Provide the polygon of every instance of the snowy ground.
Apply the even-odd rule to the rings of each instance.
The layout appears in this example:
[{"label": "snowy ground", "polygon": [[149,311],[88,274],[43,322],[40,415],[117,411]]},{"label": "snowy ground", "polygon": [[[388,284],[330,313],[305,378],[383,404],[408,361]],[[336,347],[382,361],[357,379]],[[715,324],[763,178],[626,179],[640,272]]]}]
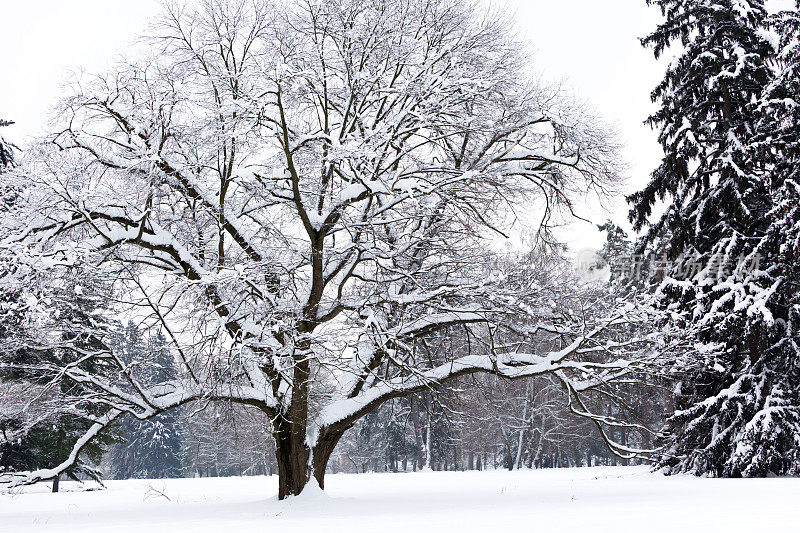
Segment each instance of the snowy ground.
[{"label": "snowy ground", "polygon": [[[327,493],[314,492],[283,502],[276,501],[276,478],[215,478],[147,481],[110,481],[106,491],[46,493],[46,486],[30,488],[23,493],[0,495],[0,529],[3,533],[48,532],[102,532],[233,533],[289,531],[422,533],[428,531],[450,532],[541,531],[546,533],[565,531],[729,532],[792,531],[800,530],[800,479],[764,479],[742,480],[701,479],[688,476],[663,477],[640,467],[608,467],[533,471],[439,472],[327,476]],[[75,489],[76,484],[62,483],[64,490]]]}]

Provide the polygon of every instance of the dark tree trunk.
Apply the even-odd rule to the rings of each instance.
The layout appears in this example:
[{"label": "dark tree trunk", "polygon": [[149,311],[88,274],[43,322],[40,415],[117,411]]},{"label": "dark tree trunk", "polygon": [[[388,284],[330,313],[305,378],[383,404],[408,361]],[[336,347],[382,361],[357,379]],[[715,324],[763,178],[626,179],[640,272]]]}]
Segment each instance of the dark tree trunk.
[{"label": "dark tree trunk", "polygon": [[347,428],[334,430],[326,429],[321,431],[313,451],[312,461],[313,475],[320,487],[324,489],[324,478],[328,462],[333,451]]},{"label": "dark tree trunk", "polygon": [[330,457],[341,437],[346,429],[326,429],[321,432],[314,448],[310,451],[305,442],[305,432],[303,432],[303,440],[299,442],[295,440],[299,434],[297,431],[290,431],[289,422],[283,420],[275,422],[276,457],[278,466],[279,488],[278,498],[282,500],[287,497],[300,494],[312,478],[316,481],[320,488],[324,489],[324,479]]},{"label": "dark tree trunk", "polygon": [[275,422],[276,459],[278,467],[279,485],[279,500],[294,495],[299,495],[309,480],[308,451],[304,438],[298,443],[298,431],[292,431],[291,426],[296,425],[282,419]]},{"label": "dark tree trunk", "polygon": [[310,470],[309,459],[310,451],[306,442],[309,407],[308,403],[310,368],[309,360],[305,355],[308,349],[304,344],[298,347],[299,354],[295,361],[294,372],[294,382],[290,404],[285,417],[279,416],[273,422],[279,478],[279,499],[283,499],[289,496],[300,494],[310,478]]},{"label": "dark tree trunk", "polygon": [[[620,431],[620,442],[623,446],[627,446],[628,442],[627,443],[628,435],[626,430],[623,426],[619,431]],[[629,466],[629,460],[626,458],[622,459],[621,460],[621,464],[624,466]]]},{"label": "dark tree trunk", "polygon": [[58,475],[53,478],[52,489],[53,494],[54,493],[59,493],[60,475]]},{"label": "dark tree trunk", "polygon": [[425,451],[423,448],[423,443],[421,431],[421,426],[417,409],[412,400],[411,411],[411,418],[413,426],[416,448],[417,446],[417,458],[419,469],[424,468],[424,457]]}]

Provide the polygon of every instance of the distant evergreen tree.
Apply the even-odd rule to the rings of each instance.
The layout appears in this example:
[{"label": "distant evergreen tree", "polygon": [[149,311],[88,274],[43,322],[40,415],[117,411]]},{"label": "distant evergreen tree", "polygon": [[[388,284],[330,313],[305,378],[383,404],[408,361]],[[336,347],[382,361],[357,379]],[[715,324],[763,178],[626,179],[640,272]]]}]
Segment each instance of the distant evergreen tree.
[{"label": "distant evergreen tree", "polygon": [[[125,417],[119,427],[119,433],[123,442],[113,448],[111,458],[112,476],[118,479],[141,478],[160,478],[181,477],[181,451],[182,441],[179,428],[180,416],[179,409],[167,411],[153,420],[139,420],[133,417]],[[167,380],[169,376],[174,375],[174,362],[166,339],[161,332],[149,338],[146,343],[140,329],[130,321],[121,334],[116,347],[120,352],[124,361],[142,382],[149,385]]]},{"label": "distant evergreen tree", "polygon": [[[49,387],[54,378],[53,371],[82,357],[82,352],[102,351],[107,348],[99,336],[111,326],[103,317],[98,304],[97,287],[85,287],[77,281],[90,279],[74,271],[72,276],[63,278],[63,286],[53,293],[57,317],[54,332],[60,335],[63,347],[55,348],[37,348],[45,333],[29,328],[22,320],[22,312],[6,313],[0,323],[0,333],[7,348],[0,356],[3,362],[10,363],[15,370],[0,372],[0,379]],[[71,399],[79,396],[80,385],[63,383],[49,393],[48,414],[36,420],[25,421],[19,416],[0,420],[0,428],[4,433],[18,431],[18,437],[0,444],[0,467],[7,470],[24,471],[53,467],[62,462],[69,456],[77,439],[87,431],[93,422],[81,416],[81,410],[75,409]],[[113,432],[104,432],[84,446],[76,464],[64,472],[68,478],[78,480],[82,476],[100,481],[101,474],[94,465],[98,464],[107,446],[116,441]],[[58,492],[59,478],[53,479],[53,491]],[[87,406],[86,410],[90,413],[97,407]],[[92,368],[98,372],[103,372],[103,368]],[[26,348],[13,348],[27,345],[31,346]],[[8,306],[14,310],[20,306]]]},{"label": "distant evergreen tree", "polygon": [[614,284],[621,281],[630,279],[634,274],[637,267],[637,263],[633,253],[633,244],[624,229],[609,220],[604,223],[597,226],[599,230],[606,234],[606,241],[598,253],[601,263],[594,268],[608,268],[610,272],[610,281]]},{"label": "distant evergreen tree", "polygon": [[[7,469],[25,469],[27,465],[33,464],[35,460],[33,449],[14,436],[22,429],[22,422],[19,418],[0,415],[0,471]],[[17,358],[21,355],[8,353],[13,349],[7,341],[12,335],[22,327],[23,317],[18,306],[20,291],[10,287],[2,287],[0,291],[0,353],[0,362],[11,357]],[[0,135],[0,174],[13,166],[14,161],[12,144],[8,143]],[[2,191],[3,202],[0,206],[0,213],[13,202],[13,195],[8,191]],[[12,122],[0,119],[0,127],[9,126]],[[0,371],[0,380],[5,379],[7,373]],[[0,272],[7,267],[0,265]],[[14,352],[21,348],[13,347]]]},{"label": "distant evergreen tree", "polygon": [[[0,432],[5,438],[0,443],[0,470],[20,471],[52,467],[66,459],[71,451],[76,437],[84,432],[91,423],[73,415],[57,412],[32,420],[23,420],[23,413],[0,417]],[[56,363],[76,357],[72,351],[59,349],[39,349],[35,347],[39,332],[30,331],[26,321],[21,286],[4,286],[0,293],[0,361],[7,363],[23,363],[34,367],[48,363]],[[98,319],[95,315],[96,303],[92,297],[82,292],[74,280],[68,280],[60,294],[60,331],[64,341],[79,349],[96,349],[101,347],[97,338],[88,333],[97,323]],[[75,480],[81,475],[99,479],[99,473],[90,464],[99,462],[103,447],[109,441],[109,436],[99,438],[84,448],[82,459],[64,474]],[[17,380],[42,386],[48,383],[51,376],[37,370],[23,371],[6,371],[0,371],[0,380],[10,381]],[[7,171],[15,164],[14,152],[16,147],[0,137],[0,172]],[[12,208],[19,191],[4,189],[2,209]],[[62,388],[55,395],[69,395],[72,391]],[[10,125],[10,121],[0,120],[0,127]],[[53,490],[58,491],[58,479],[54,479]],[[25,339],[34,339],[33,343],[24,342]]]},{"label": "distant evergreen tree", "polygon": [[[669,262],[656,295],[669,320],[677,322],[694,352],[670,368],[680,379],[675,392],[676,411],[667,422],[664,439],[666,453],[661,463],[668,471],[725,476],[760,476],[798,471],[797,388],[796,354],[785,348],[797,342],[797,330],[786,321],[793,312],[784,300],[793,292],[778,250],[786,250],[786,232],[774,229],[780,208],[779,194],[790,194],[774,180],[774,145],[764,137],[758,150],[759,129],[767,131],[761,99],[775,81],[769,62],[776,54],[764,35],[767,14],[762,0],[647,0],[660,7],[667,20],[642,42],[653,47],[657,58],[676,41],[683,49],[651,96],[661,107],[648,121],[657,128],[665,156],[645,189],[631,196],[631,219],[636,230],[651,226],[639,246],[641,250],[659,240]],[[661,200],[668,200],[664,214],[652,225],[649,220],[654,206]]]},{"label": "distant evergreen tree", "polygon": [[[15,146],[7,141],[0,135],[0,171],[13,165],[14,161],[14,152]],[[0,118],[0,127],[5,127],[13,124],[15,122]]]}]

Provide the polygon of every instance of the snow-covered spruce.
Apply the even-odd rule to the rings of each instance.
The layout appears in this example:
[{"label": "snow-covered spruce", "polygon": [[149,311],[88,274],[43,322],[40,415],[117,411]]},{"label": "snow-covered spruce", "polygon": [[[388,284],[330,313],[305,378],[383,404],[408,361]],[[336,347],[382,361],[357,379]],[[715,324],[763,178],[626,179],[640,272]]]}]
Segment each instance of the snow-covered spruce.
[{"label": "snow-covered spruce", "polygon": [[[762,0],[650,0],[661,8],[667,20],[642,42],[654,48],[657,57],[678,41],[682,46],[680,55],[671,65],[652,97],[662,106],[649,120],[657,128],[665,156],[646,189],[632,196],[631,219],[639,229],[646,226],[656,202],[667,197],[667,210],[650,228],[640,247],[660,243],[660,253],[672,260],[655,295],[666,321],[681,329],[686,351],[668,362],[666,371],[679,380],[675,393],[676,410],[666,426],[663,465],[669,471],[724,476],[758,476],[800,473],[800,397],[798,306],[798,189],[798,92],[797,11],[769,18]],[[774,44],[770,25],[781,34]]]},{"label": "snow-covered spruce", "polygon": [[[121,441],[110,450],[110,473],[116,479],[127,479],[134,478],[147,479],[181,477],[181,432],[179,426],[181,409],[172,409],[151,420],[139,420],[133,417],[125,417],[114,430]],[[151,386],[169,379],[176,374],[175,364],[165,336],[160,331],[146,340],[135,323],[129,322],[119,333],[112,348],[120,353],[122,361],[130,368],[134,366],[144,385]]]}]

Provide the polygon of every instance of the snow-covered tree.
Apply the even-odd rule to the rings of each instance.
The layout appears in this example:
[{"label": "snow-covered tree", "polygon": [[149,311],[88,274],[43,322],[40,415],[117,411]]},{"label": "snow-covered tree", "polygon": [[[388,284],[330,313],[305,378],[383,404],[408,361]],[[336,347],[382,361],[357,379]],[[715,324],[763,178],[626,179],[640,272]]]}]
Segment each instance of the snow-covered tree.
[{"label": "snow-covered tree", "polygon": [[[667,369],[678,381],[675,393],[676,410],[667,423],[663,464],[669,471],[728,476],[755,476],[796,471],[799,433],[797,423],[797,351],[796,308],[792,308],[796,288],[785,253],[794,249],[784,196],[791,193],[778,169],[785,158],[777,124],[789,124],[791,120],[764,121],[765,109],[776,105],[769,91],[777,91],[771,61],[776,56],[766,31],[767,13],[762,0],[652,0],[662,11],[666,21],[642,42],[653,48],[658,58],[675,42],[682,47],[652,97],[661,107],[649,120],[658,130],[665,156],[645,189],[631,197],[631,218],[638,230],[650,223],[651,212],[661,199],[667,201],[664,213],[651,224],[641,248],[660,240],[669,263],[664,266],[664,279],[655,295],[669,322],[677,326],[686,349]],[[796,176],[797,166],[788,172]]]},{"label": "snow-covered tree", "polygon": [[[10,167],[14,161],[14,145],[7,141],[0,135],[0,169]],[[0,118],[0,127],[5,127],[13,124],[13,122]]]},{"label": "snow-covered tree", "polygon": [[[179,424],[180,414],[178,408],[163,413],[154,419],[138,420],[132,416],[122,420],[118,428],[118,435],[122,441],[111,450],[111,468],[113,476],[118,479],[141,478],[160,478],[181,477],[181,452],[182,447]],[[175,374],[175,365],[164,335],[160,332],[146,340],[135,323],[129,322],[122,332],[115,348],[121,355],[121,359],[129,366],[139,366],[143,382],[148,386],[162,382]]]},{"label": "snow-covered tree", "polygon": [[274,441],[265,428],[269,428],[271,421],[263,412],[251,407],[229,402],[204,403],[190,409],[184,409],[181,415],[182,467],[184,475],[197,477],[245,475],[271,475],[277,472]]},{"label": "snow-covered tree", "polygon": [[[55,468],[9,479],[16,484],[52,476],[67,467],[85,444],[123,414],[145,420],[186,403],[222,400],[259,408],[269,419],[276,444],[280,498],[300,492],[312,476],[322,487],[328,459],[347,428],[388,400],[449,384],[460,376],[484,372],[511,379],[548,374],[562,383],[569,406],[599,423],[612,420],[587,412],[581,396],[629,374],[636,364],[623,358],[624,346],[604,339],[606,327],[633,319],[627,312],[604,319],[553,303],[551,288],[537,285],[526,273],[501,270],[492,251],[495,237],[514,230],[521,215],[537,215],[545,232],[553,213],[570,211],[573,195],[614,184],[616,147],[608,132],[569,97],[525,74],[529,64],[521,44],[508,37],[507,22],[462,0],[338,0],[289,4],[209,0],[198,7],[172,6],[151,32],[147,57],[118,64],[110,75],[81,79],[62,108],[63,130],[33,151],[27,164],[24,197],[4,219],[3,246],[21,271],[84,264],[114,289],[113,305],[164,331],[180,364],[170,378],[151,385],[109,348],[81,352],[83,359],[63,368],[62,379],[80,383],[92,392],[75,409],[104,406],[103,411],[82,413],[96,423],[77,441],[72,458]],[[425,338],[447,330],[465,351],[426,358]],[[101,376],[86,366],[97,358],[119,367],[116,377]]]},{"label": "snow-covered tree", "polygon": [[[441,391],[434,390],[384,404],[380,409],[356,424],[355,429],[344,436],[342,446],[335,452],[332,470],[414,470],[428,465],[434,469],[462,469],[573,466],[616,463],[615,459],[589,420],[576,416],[563,401],[563,393],[559,380],[543,377],[509,382],[500,377],[472,375],[458,380],[453,386]],[[563,309],[579,302],[601,314],[617,295],[614,285],[582,283],[572,271],[572,264],[549,253],[533,252],[503,262],[522,261],[529,266],[520,273],[542,286],[554,288],[552,297],[557,307]],[[663,421],[665,396],[660,388],[644,385],[647,381],[640,376],[642,383],[618,384],[615,389],[617,405],[607,405],[588,396],[587,400],[595,411],[647,422],[653,428]],[[425,356],[432,361],[445,360],[455,354],[467,353],[459,333],[445,330],[425,338]],[[616,442],[640,448],[651,448],[651,434],[639,428],[616,427],[611,432]],[[612,243],[599,254],[620,265],[630,260],[629,244],[621,231],[612,231]],[[612,330],[605,333],[619,343],[641,335],[637,332]],[[520,268],[503,265],[501,269],[510,272]]]},{"label": "snow-covered tree", "polygon": [[640,266],[637,262],[633,249],[633,244],[625,230],[610,220],[597,226],[600,231],[606,233],[606,240],[598,252],[595,264],[581,265],[583,269],[587,266],[590,271],[596,270],[601,271],[607,269],[610,281],[614,284],[626,284],[636,273],[636,269]]},{"label": "snow-covered tree", "polygon": [[[114,442],[114,432],[110,431],[86,444],[71,458],[75,443],[93,424],[92,417],[98,414],[98,406],[88,406],[82,410],[74,409],[74,402],[92,394],[78,381],[65,381],[58,378],[64,369],[83,362],[87,370],[99,376],[108,376],[109,365],[101,358],[85,359],[86,354],[93,354],[104,346],[100,339],[109,326],[100,307],[103,296],[97,292],[97,288],[81,284],[79,270],[59,280],[47,279],[52,286],[47,294],[48,302],[42,307],[36,299],[42,294],[19,286],[19,279],[5,287],[15,296],[4,301],[0,331],[0,380],[10,383],[24,399],[16,409],[0,415],[4,439],[0,443],[0,468],[9,471],[40,469],[64,462],[70,465],[53,475],[53,492],[57,492],[61,473],[76,481],[80,475],[100,481],[101,472],[96,468],[107,446]],[[58,327],[44,328],[36,315],[46,308],[47,314],[57,318]]]},{"label": "snow-covered tree", "polygon": [[[15,470],[19,469],[24,470],[34,468],[35,461],[33,448],[22,442],[20,431],[24,425],[21,416],[23,405],[18,396],[17,391],[7,391],[9,387],[6,383],[10,376],[0,373],[0,385],[3,391],[0,414],[0,471],[11,469]],[[20,289],[5,286],[0,292],[0,340],[5,340],[16,330],[22,326],[24,318],[23,313],[19,311]],[[0,174],[13,166],[14,161],[13,146],[0,136]],[[3,203],[9,205],[14,199],[13,190],[9,191],[2,189]],[[0,119],[0,127],[9,126],[12,122]],[[7,360],[12,354],[4,353],[2,360]],[[25,349],[19,346],[15,350],[20,352]],[[16,401],[12,402],[13,397]]]},{"label": "snow-covered tree", "polygon": [[762,164],[772,202],[766,217],[769,222],[768,228],[757,236],[754,255],[760,258],[760,271],[747,280],[747,289],[739,289],[740,314],[747,305],[747,319],[761,321],[756,353],[750,347],[753,379],[751,397],[756,399],[754,413],[741,432],[736,448],[729,462],[734,473],[746,476],[762,476],[772,473],[797,475],[800,470],[800,269],[800,134],[800,3],[795,10],[774,15],[768,22],[770,27],[778,36],[775,60],[776,76],[763,93],[758,111],[758,132],[752,146],[753,157]]},{"label": "snow-covered tree", "polygon": [[[0,414],[0,471],[23,471],[44,468],[60,463],[69,457],[75,442],[92,424],[71,411],[71,397],[85,393],[79,383],[53,382],[52,378],[66,365],[74,363],[76,351],[94,350],[99,346],[98,339],[105,322],[93,316],[98,310],[98,296],[85,292],[73,275],[62,280],[49,280],[53,285],[49,293],[48,311],[59,318],[59,328],[43,333],[29,311],[36,306],[37,292],[29,289],[9,257],[1,257],[0,271],[7,282],[0,289],[0,385],[17,397],[14,402],[6,402]],[[95,467],[113,436],[111,432],[86,445],[62,473],[74,480],[83,475],[98,480],[101,474]],[[20,194],[24,186],[11,180],[0,186],[3,213],[13,209],[21,199]],[[0,137],[0,173],[12,171],[15,164],[15,146]],[[60,472],[53,476],[53,493],[59,490]],[[90,366],[93,370],[101,373],[105,365],[100,360]],[[13,122],[0,120],[0,126],[7,126]],[[69,344],[70,350],[64,350],[62,344]]]}]

